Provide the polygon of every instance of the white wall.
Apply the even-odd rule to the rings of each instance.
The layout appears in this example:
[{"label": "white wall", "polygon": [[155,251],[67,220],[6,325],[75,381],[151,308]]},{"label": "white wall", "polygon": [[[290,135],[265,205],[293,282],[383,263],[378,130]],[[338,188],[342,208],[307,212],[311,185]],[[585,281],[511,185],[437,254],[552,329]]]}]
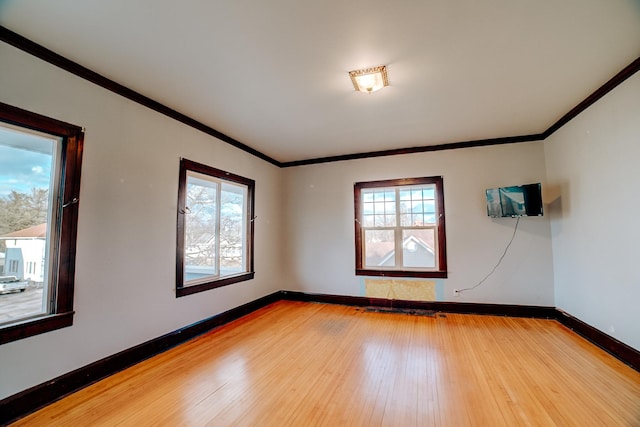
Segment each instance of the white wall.
[{"label": "white wall", "polygon": [[[75,292],[75,317],[73,326],[0,346],[0,399],[135,345],[281,289],[280,273],[282,269],[279,247],[283,232],[280,212],[282,201],[282,170],[204,134],[43,62],[0,42],[0,101],[86,128],[79,211]],[[179,157],[188,158],[256,180],[255,279],[186,297],[175,299],[176,218]]]},{"label": "white wall", "polygon": [[528,143],[365,159],[305,166],[286,169],[287,243],[287,265],[289,289],[307,292],[346,295],[362,295],[362,278],[355,275],[353,183],[360,181],[442,175],[444,180],[449,278],[445,280],[444,300],[553,306],[553,275],[549,220],[547,216],[521,219],[516,238],[502,264],[491,278],[478,288],[454,299],[452,289],[470,287],[479,282],[495,265],[512,235],[516,219],[490,219],[486,212],[485,188],[540,182],[545,182],[544,150],[541,142]]},{"label": "white wall", "polygon": [[636,74],[570,122],[545,141],[545,148],[548,178],[553,195],[552,226],[556,306],[633,347],[640,350],[640,316],[637,311],[640,298],[640,270],[638,266],[640,231],[638,216],[640,207],[640,74]]}]

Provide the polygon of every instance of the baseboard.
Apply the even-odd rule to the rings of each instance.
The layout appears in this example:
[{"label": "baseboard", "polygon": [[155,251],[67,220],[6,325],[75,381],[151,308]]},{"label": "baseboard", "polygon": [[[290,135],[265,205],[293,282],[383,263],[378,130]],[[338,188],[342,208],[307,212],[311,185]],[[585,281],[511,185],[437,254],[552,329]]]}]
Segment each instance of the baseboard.
[{"label": "baseboard", "polygon": [[556,320],[583,337],[592,343],[606,351],[635,370],[640,372],[640,351],[635,349],[586,323],[559,309],[556,309],[557,315]]},{"label": "baseboard", "polygon": [[449,313],[474,314],[553,319],[558,321],[636,370],[640,372],[640,352],[568,314],[553,307],[477,303],[431,302],[396,300],[351,296],[306,293],[293,291],[279,291],[215,316],[200,321],[105,358],[46,382],[0,400],[0,425],[5,425],[58,400],[89,385],[220,326],[280,300],[298,301],[391,309],[403,309],[426,310]]},{"label": "baseboard", "polygon": [[74,392],[158,354],[222,325],[235,320],[281,299],[281,292],[276,292],[214,316],[179,329],[105,358],[8,397],[0,401],[0,425],[5,425],[56,401]]},{"label": "baseboard", "polygon": [[290,291],[281,291],[282,299],[296,301],[314,302],[364,307],[376,307],[388,309],[406,309],[427,310],[451,313],[493,315],[515,317],[554,319],[564,325],[640,373],[640,352],[561,310],[547,306],[538,306],[474,303],[440,302],[428,302],[384,299],[353,296],[318,294]]},{"label": "baseboard", "polygon": [[555,307],[543,306],[511,305],[505,304],[469,303],[445,302],[431,302],[403,300],[397,300],[352,296],[317,294],[289,291],[281,291],[282,299],[286,300],[324,303],[364,307],[375,307],[391,309],[405,309],[428,310],[451,313],[493,315],[515,317],[542,318],[554,319],[558,316]]}]

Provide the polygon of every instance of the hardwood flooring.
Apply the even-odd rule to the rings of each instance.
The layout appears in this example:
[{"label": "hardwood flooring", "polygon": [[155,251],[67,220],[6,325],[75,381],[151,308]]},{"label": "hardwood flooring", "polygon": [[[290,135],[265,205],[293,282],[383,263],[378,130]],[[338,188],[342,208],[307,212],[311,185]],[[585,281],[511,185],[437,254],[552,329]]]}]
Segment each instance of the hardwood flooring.
[{"label": "hardwood flooring", "polygon": [[16,422],[16,426],[447,426],[640,426],[640,374],[552,320],[449,314],[426,316],[373,312],[359,307],[280,301],[92,385]]}]

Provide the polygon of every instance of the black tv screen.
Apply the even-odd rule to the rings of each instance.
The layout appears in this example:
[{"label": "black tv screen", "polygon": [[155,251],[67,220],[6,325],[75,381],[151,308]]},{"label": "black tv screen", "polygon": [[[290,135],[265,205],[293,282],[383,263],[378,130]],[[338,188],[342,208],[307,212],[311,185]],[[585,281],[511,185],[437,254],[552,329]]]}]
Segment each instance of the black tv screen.
[{"label": "black tv screen", "polygon": [[543,206],[541,192],[541,183],[531,184],[490,189],[486,189],[487,209],[488,216],[493,217],[543,216]]}]

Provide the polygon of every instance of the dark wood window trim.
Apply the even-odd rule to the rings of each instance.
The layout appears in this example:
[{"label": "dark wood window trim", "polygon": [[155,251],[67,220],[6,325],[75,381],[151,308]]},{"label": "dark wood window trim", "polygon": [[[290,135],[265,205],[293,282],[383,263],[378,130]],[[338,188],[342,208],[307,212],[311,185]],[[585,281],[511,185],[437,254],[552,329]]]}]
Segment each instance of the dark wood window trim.
[{"label": "dark wood window trim", "polygon": [[[199,163],[185,159],[181,159],[180,163],[178,197],[177,230],[176,289],[176,298],[252,279],[254,278],[254,223],[255,181]],[[184,274],[185,266],[184,262],[185,248],[185,212],[187,212],[186,200],[187,176],[188,170],[213,177],[221,180],[243,185],[247,187],[246,208],[246,241],[247,271],[233,276],[225,276],[200,284],[188,286],[184,286]]]},{"label": "dark wood window trim", "polygon": [[[442,177],[425,177],[421,178],[408,178],[354,183],[355,238],[356,266],[355,275],[366,276],[414,277],[429,278],[447,278],[445,216],[443,182]],[[435,194],[436,202],[437,252],[438,266],[437,270],[423,270],[425,271],[394,269],[373,269],[364,267],[363,236],[363,230],[362,226],[363,220],[361,190],[368,188],[378,188],[416,185],[435,184]]]},{"label": "dark wood window trim", "polygon": [[61,137],[62,144],[59,180],[56,184],[59,189],[59,199],[54,207],[58,211],[57,232],[53,236],[51,259],[58,261],[52,263],[53,296],[50,313],[32,318],[19,320],[0,327],[0,345],[9,342],[69,326],[73,324],[73,304],[78,208],[84,134],[82,128],[9,105],[0,102],[0,121],[21,127]]}]

